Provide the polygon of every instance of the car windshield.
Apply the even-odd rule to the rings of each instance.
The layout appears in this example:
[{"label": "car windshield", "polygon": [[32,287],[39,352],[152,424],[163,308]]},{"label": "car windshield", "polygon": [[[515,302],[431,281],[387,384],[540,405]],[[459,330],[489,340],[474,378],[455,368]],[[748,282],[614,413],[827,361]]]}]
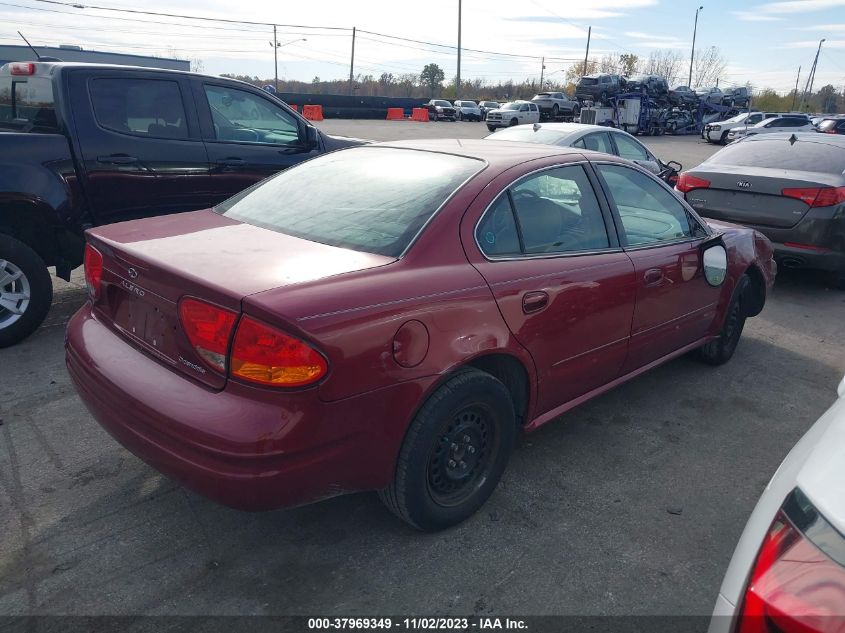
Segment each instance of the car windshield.
[{"label": "car windshield", "polygon": [[538,127],[535,132],[534,126],[530,125],[521,125],[508,128],[504,128],[486,137],[487,140],[500,140],[556,145],[565,135],[557,131],[551,130],[544,127]]},{"label": "car windshield", "polygon": [[712,165],[729,165],[838,174],[845,173],[845,149],[842,145],[802,139],[791,145],[787,139],[766,139],[756,140],[752,137],[747,140],[729,145],[711,157],[707,164]]},{"label": "car windshield", "polygon": [[451,105],[448,101],[442,100],[438,100],[434,101],[434,106],[447,107],[451,107],[452,103]]},{"label": "car windshield", "polygon": [[507,103],[502,106],[501,105],[501,109],[506,110],[519,110],[522,104],[520,103],[510,102],[512,103]]},{"label": "car windshield", "polygon": [[498,103],[496,102],[485,101],[480,103],[485,107],[494,107],[492,108],[498,107]]},{"label": "car windshield", "polygon": [[749,115],[749,113],[743,113],[739,115],[738,115],[726,120],[725,123],[738,123],[744,121]]},{"label": "car windshield", "polygon": [[824,131],[831,130],[835,129],[836,125],[839,123],[839,120],[833,119],[828,119],[822,121],[819,125],[819,130]]},{"label": "car windshield", "polygon": [[484,167],[483,161],[460,156],[404,149],[377,147],[359,147],[324,155],[291,168],[229,199],[215,208],[218,213],[240,221],[322,244],[392,257],[400,256],[429,219],[461,184]]},{"label": "car windshield", "polygon": [[477,104],[473,101],[469,101],[465,100],[464,101],[460,101],[460,105],[463,107],[476,107]]},{"label": "car windshield", "polygon": [[539,93],[534,97],[535,99],[540,98],[549,98],[552,96],[551,93],[545,92],[547,93]]},{"label": "car windshield", "polygon": [[582,85],[594,85],[598,83],[598,78],[586,77],[584,77],[578,82]]}]

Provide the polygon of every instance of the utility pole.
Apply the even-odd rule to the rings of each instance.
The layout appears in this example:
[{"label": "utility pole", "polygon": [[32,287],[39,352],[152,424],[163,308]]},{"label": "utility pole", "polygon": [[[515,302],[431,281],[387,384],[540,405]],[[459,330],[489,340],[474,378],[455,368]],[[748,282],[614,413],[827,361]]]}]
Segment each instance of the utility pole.
[{"label": "utility pole", "polygon": [[795,102],[797,97],[797,93],[800,77],[801,70],[801,66],[799,65],[798,73],[796,79],[795,86],[792,103],[791,110],[795,111]]},{"label": "utility pole", "polygon": [[461,32],[462,10],[462,0],[458,0],[458,29],[457,52],[457,74],[456,81],[455,100],[460,99],[461,87]]},{"label": "utility pole", "polygon": [[583,71],[581,77],[587,74],[587,70],[589,50],[590,46],[591,34],[591,25],[588,28],[588,34],[586,50]]},{"label": "utility pole", "polygon": [[544,57],[542,57],[541,60],[541,66],[540,85],[540,89],[541,93],[544,89],[543,85],[544,77],[544,69],[545,71]]},{"label": "utility pole", "polygon": [[810,72],[799,107],[799,111],[803,109],[806,97],[811,96],[818,59],[822,45],[826,40],[821,38]]},{"label": "utility pole", "polygon": [[688,82],[688,87],[692,90],[692,78],[694,58],[696,36],[697,32],[697,23],[699,11],[703,10],[703,6],[700,6],[696,11],[695,18],[694,29],[691,54],[689,75]]},{"label": "utility pole", "polygon": [[278,50],[277,31],[277,27],[274,23],[273,28],[273,38],[274,60],[275,79],[274,86],[276,93],[278,93]]},{"label": "utility pole", "polygon": [[350,64],[349,85],[349,94],[352,95],[354,91],[354,62],[355,50],[356,28],[357,27],[353,26],[352,33],[351,58]]}]

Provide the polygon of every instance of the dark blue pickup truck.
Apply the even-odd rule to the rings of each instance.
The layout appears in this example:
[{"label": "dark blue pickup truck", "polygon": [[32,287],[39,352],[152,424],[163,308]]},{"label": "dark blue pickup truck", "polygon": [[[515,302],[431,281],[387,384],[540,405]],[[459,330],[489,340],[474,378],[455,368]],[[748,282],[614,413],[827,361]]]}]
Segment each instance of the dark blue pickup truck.
[{"label": "dark blue pickup truck", "polygon": [[184,72],[119,66],[17,61],[0,67],[0,347],[10,346],[32,333],[44,319],[52,302],[52,285],[47,267],[55,266],[57,276],[68,280],[72,270],[82,263],[85,228],[148,216],[208,208],[276,172],[324,152],[363,142],[325,135],[276,97],[243,82]]}]

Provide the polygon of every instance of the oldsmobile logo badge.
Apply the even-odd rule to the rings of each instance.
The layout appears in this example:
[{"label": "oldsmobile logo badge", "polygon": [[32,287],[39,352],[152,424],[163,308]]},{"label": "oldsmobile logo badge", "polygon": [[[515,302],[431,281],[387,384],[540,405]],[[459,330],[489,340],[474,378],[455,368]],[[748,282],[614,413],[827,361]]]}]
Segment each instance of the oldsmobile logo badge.
[{"label": "oldsmobile logo badge", "polygon": [[134,267],[130,267],[127,272],[130,278],[134,280],[138,278],[139,273],[138,272]]}]

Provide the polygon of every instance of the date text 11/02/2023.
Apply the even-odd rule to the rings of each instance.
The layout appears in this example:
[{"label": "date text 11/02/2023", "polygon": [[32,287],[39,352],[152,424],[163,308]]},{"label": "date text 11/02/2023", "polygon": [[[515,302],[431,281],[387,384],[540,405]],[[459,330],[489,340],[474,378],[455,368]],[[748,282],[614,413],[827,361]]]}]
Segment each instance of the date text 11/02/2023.
[{"label": "date text 11/02/2023", "polygon": [[528,630],[525,620],[509,618],[489,617],[473,618],[451,617],[447,618],[439,617],[386,618],[374,618],[359,617],[355,618],[308,618],[308,630],[357,630],[376,629],[405,631],[428,630],[462,631],[477,630]]}]

